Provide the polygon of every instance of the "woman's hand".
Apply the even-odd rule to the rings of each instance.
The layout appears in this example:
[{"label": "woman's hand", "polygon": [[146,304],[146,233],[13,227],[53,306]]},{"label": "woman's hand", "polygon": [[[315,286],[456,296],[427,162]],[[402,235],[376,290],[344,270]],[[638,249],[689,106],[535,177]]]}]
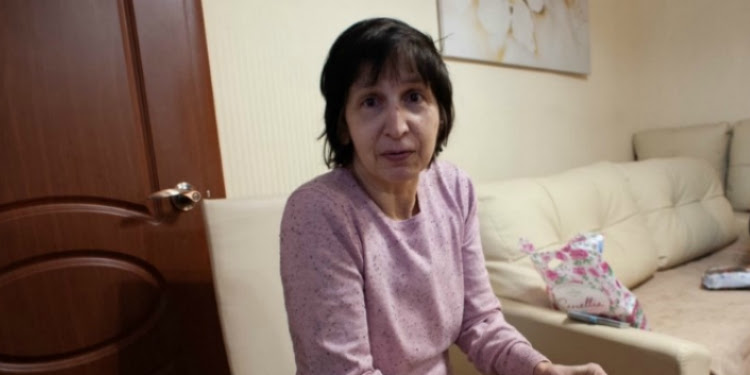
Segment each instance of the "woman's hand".
[{"label": "woman's hand", "polygon": [[592,363],[584,364],[586,365],[569,366],[553,364],[549,362],[540,362],[534,369],[533,375],[606,375],[606,372],[598,364]]}]

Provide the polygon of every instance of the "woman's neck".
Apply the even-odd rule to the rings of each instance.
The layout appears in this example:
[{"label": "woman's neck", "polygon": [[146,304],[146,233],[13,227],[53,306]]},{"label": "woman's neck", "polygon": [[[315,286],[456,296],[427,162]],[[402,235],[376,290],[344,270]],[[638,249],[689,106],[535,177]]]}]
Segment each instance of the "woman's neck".
[{"label": "woman's neck", "polygon": [[369,178],[366,173],[363,173],[356,168],[350,168],[354,177],[367,194],[376,204],[386,216],[396,220],[406,220],[419,213],[419,204],[417,194],[418,180],[405,182],[397,185],[384,184]]}]

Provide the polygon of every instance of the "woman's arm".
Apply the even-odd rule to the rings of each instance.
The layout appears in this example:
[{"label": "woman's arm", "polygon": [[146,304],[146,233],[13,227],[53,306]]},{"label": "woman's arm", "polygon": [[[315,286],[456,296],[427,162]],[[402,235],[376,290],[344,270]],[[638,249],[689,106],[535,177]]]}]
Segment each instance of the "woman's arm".
[{"label": "woman's arm", "polygon": [[528,341],[512,326],[504,320],[498,300],[491,288],[486,269],[481,244],[475,198],[473,188],[467,177],[459,180],[459,189],[465,213],[464,237],[462,250],[464,285],[464,310],[461,331],[456,343],[465,352],[472,363],[484,374],[509,374],[532,375],[537,364],[546,360],[544,356],[532,348]]},{"label": "woman's arm", "polygon": [[296,191],[288,200],[282,221],[281,236],[281,271],[286,307],[295,355],[298,375],[381,375],[380,371],[374,369],[370,350],[362,279],[363,259],[350,222],[341,208],[327,199],[323,193],[310,189]]},{"label": "woman's arm", "polygon": [[465,303],[462,327],[457,343],[479,370],[486,374],[563,375],[607,375],[598,364],[590,363],[584,365],[570,366],[550,363],[544,356],[532,348],[529,342],[515,328],[505,321],[498,301],[491,288],[485,266],[479,233],[476,198],[470,181],[466,178],[458,190],[464,192],[464,207],[468,207],[465,224],[463,252]]}]

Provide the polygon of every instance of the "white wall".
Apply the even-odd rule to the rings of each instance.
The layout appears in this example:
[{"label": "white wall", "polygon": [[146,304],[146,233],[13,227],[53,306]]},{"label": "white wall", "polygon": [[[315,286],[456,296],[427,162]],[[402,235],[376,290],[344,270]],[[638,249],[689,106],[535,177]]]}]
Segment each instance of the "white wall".
[{"label": "white wall", "polygon": [[750,117],[750,0],[629,0],[618,4],[618,56],[629,63],[620,65],[620,74],[629,79],[623,80],[619,95],[618,122],[635,130],[656,127],[665,127],[721,121],[732,121]]},{"label": "white wall", "polygon": [[[454,86],[457,121],[443,157],[463,167],[478,182],[510,177],[540,175],[601,160],[623,161],[632,158],[630,138],[634,130],[650,127],[750,117],[750,74],[742,70],[750,64],[749,0],[589,0],[591,74],[584,77],[548,72],[447,60]],[[276,0],[204,0],[203,5],[227,195],[231,197],[286,194],[305,181],[326,170],[322,160],[322,142],[315,140],[322,130],[323,101],[318,90],[319,73],[331,43],[350,24],[366,17],[385,16],[398,18],[435,37],[439,37],[436,0],[382,0],[376,3],[359,0]]]},{"label": "white wall", "polygon": [[374,16],[397,17],[432,35],[437,35],[437,12],[434,0],[382,0],[377,2],[321,0],[317,1],[297,0],[212,0],[203,2],[203,7],[220,143],[224,168],[227,197],[285,195],[305,181],[327,170],[323,162],[322,141],[315,140],[323,129],[324,102],[319,91],[319,77],[328,49],[339,33],[355,21]]},{"label": "white wall", "polygon": [[615,120],[615,112],[618,76],[615,69],[614,50],[616,34],[614,1],[590,0],[589,5],[589,24],[591,56],[591,73],[587,76],[578,76],[509,67],[450,61],[449,66],[455,88],[456,126],[444,156],[468,171],[476,182],[510,177],[540,175],[601,160],[629,160],[631,156],[629,130],[620,128]]}]

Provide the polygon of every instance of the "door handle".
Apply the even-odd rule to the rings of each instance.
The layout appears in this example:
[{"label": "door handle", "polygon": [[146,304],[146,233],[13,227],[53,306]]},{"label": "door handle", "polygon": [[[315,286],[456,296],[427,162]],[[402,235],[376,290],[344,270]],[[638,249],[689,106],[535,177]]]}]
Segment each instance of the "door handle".
[{"label": "door handle", "polygon": [[200,192],[194,189],[192,185],[186,182],[179,182],[175,188],[166,189],[158,191],[149,195],[149,199],[169,199],[173,207],[181,211],[188,211],[194,208],[197,203],[201,200],[202,196]]}]

